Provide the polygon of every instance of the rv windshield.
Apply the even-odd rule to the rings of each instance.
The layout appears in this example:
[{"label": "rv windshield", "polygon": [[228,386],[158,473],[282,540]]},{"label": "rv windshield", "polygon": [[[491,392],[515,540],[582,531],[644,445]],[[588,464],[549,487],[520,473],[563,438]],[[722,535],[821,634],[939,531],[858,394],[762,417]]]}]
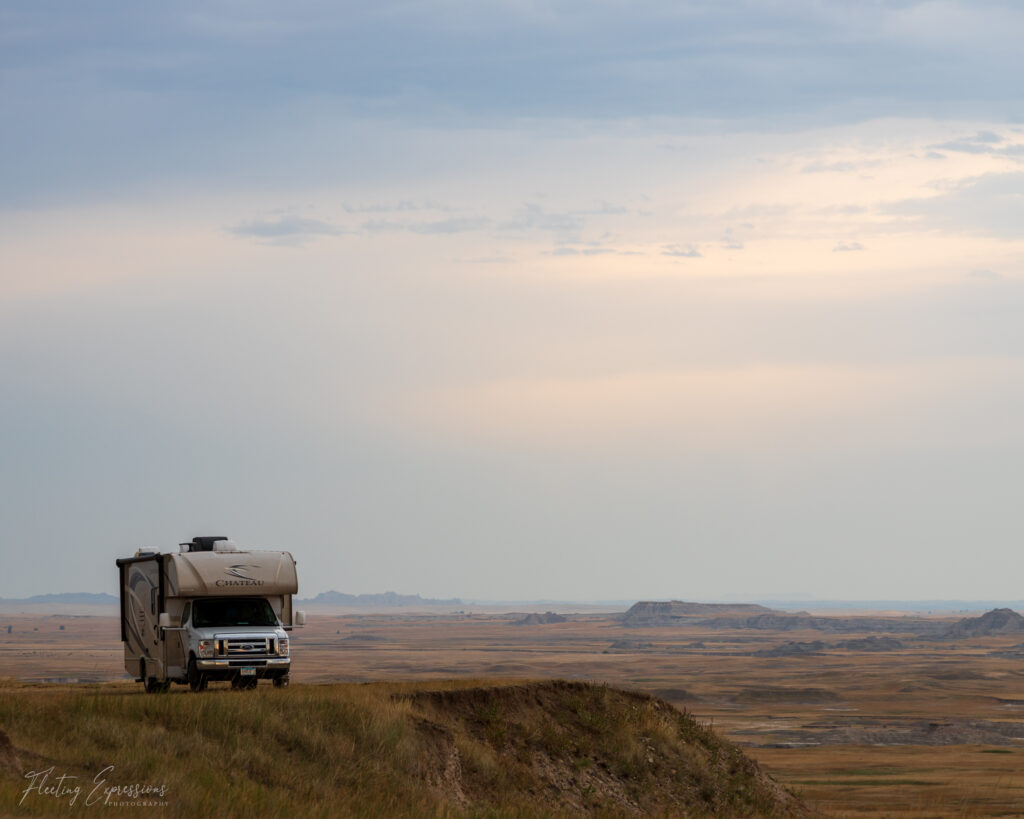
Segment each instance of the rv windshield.
[{"label": "rv windshield", "polygon": [[272,608],[267,600],[260,598],[214,598],[212,599],[196,600],[193,607],[192,622],[195,627],[252,626],[277,626],[278,622]]}]

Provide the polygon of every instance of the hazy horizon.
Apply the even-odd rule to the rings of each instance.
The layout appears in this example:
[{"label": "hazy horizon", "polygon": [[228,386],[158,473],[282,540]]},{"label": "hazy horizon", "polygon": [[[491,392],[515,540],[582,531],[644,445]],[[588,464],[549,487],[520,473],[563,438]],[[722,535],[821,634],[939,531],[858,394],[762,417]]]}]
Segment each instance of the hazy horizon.
[{"label": "hazy horizon", "polygon": [[819,599],[1016,599],[1024,474],[1024,101],[1019,81],[1024,10],[1002,2],[647,2],[635,5],[542,1],[526,3],[218,4],[138,5],[25,4],[1,11],[0,330],[2,597],[116,587],[115,558],[209,533],[229,535],[244,547],[290,549],[299,562],[300,595],[406,589],[424,596],[500,599],[711,599],[798,589]]},{"label": "hazy horizon", "polygon": [[[756,594],[749,597],[728,595],[711,598],[689,598],[684,602],[707,603],[723,605],[758,604],[790,611],[807,606],[813,609],[864,609],[881,611],[886,610],[969,612],[1001,607],[1024,609],[1024,598],[1000,599],[931,599],[927,598],[863,599],[818,598],[807,595],[787,595],[777,596]],[[443,604],[472,607],[547,606],[567,607],[572,606],[597,607],[617,606],[626,609],[637,603],[680,601],[680,597],[645,597],[617,599],[584,598],[580,599],[552,598],[531,599],[527,598],[492,599],[461,595],[450,598],[435,598],[412,591],[397,591],[391,590],[355,594],[333,587],[326,593],[339,593],[346,596],[374,598],[393,594],[402,597],[420,597],[429,607],[439,607]],[[76,605],[88,608],[93,605],[107,605],[102,602],[55,600],[38,601],[34,598],[70,598],[80,595],[101,596],[105,594],[116,604],[118,594],[115,588],[99,592],[81,590],[66,592],[48,592],[16,598],[0,597],[0,603],[23,603],[29,605]],[[322,593],[305,595],[300,592],[295,602],[309,604]],[[391,604],[378,605],[363,603],[366,608],[388,608]]]}]

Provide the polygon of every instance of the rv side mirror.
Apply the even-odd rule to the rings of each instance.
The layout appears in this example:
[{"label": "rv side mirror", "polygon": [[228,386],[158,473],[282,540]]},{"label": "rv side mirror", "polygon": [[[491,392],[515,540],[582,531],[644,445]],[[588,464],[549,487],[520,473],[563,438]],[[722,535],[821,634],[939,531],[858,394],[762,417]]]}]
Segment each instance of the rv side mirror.
[{"label": "rv side mirror", "polygon": [[294,624],[297,626],[304,626],[306,623],[306,613],[300,610],[295,612],[294,619]]},{"label": "rv side mirror", "polygon": [[158,622],[159,627],[163,629],[168,629],[172,627],[171,615],[167,612],[164,612],[159,615]]}]

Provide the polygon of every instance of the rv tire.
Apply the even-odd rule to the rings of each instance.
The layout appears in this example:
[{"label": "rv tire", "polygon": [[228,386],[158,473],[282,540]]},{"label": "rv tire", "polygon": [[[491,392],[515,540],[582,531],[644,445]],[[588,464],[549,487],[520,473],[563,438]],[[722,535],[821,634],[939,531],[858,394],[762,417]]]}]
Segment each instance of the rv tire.
[{"label": "rv tire", "polygon": [[163,693],[168,691],[170,687],[170,681],[160,681],[154,677],[146,676],[145,660],[142,660],[140,668],[144,682],[144,689],[146,693]]}]

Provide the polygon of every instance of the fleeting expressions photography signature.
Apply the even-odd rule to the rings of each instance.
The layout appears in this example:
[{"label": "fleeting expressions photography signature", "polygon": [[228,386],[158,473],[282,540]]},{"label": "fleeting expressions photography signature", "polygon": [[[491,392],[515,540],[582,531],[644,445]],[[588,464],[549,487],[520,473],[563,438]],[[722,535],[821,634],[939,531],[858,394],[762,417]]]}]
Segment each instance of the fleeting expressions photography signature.
[{"label": "fleeting expressions photography signature", "polygon": [[74,806],[81,796],[85,805],[128,806],[163,806],[168,803],[163,799],[167,793],[167,784],[107,784],[115,767],[109,764],[87,783],[80,777],[65,773],[55,776],[55,765],[39,771],[26,772],[25,777],[29,782],[18,803],[22,805],[30,794],[61,800],[67,800],[69,806]]}]

